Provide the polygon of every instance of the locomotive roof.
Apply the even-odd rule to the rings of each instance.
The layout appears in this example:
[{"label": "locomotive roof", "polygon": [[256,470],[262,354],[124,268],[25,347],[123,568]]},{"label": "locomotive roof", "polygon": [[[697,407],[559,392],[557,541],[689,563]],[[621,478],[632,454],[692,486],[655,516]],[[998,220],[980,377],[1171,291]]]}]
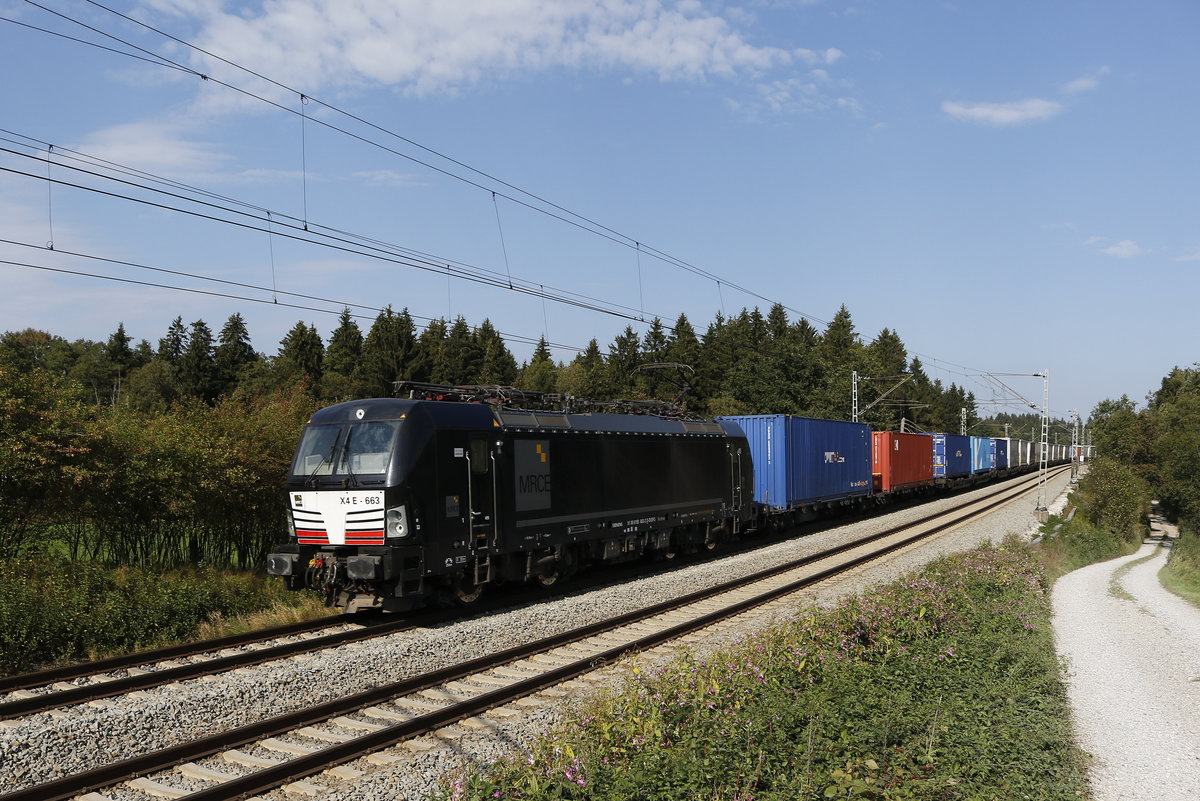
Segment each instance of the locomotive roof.
[{"label": "locomotive roof", "polygon": [[344,402],[320,410],[312,415],[309,422],[319,424],[338,423],[359,420],[387,420],[404,419],[418,413],[438,428],[496,428],[550,431],[587,431],[637,433],[722,435],[726,433],[742,434],[736,425],[705,420],[684,420],[645,415],[602,413],[567,414],[551,411],[535,411],[497,408],[487,404],[388,398],[375,398]]}]

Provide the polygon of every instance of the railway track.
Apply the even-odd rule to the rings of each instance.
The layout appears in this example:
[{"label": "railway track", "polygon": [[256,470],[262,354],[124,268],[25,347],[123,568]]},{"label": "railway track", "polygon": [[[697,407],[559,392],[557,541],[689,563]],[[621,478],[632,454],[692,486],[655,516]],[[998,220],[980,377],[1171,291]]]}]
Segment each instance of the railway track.
[{"label": "railway track", "polygon": [[[193,679],[422,627],[433,626],[463,617],[463,610],[434,608],[396,616],[368,615],[336,616],[189,643],[0,678],[0,721],[86,703],[182,681]],[[544,592],[526,588],[508,593],[506,597],[487,600],[472,608],[473,613],[484,614],[544,596]],[[600,584],[612,576],[580,582],[579,590]],[[340,629],[330,634],[320,633],[326,629]]]},{"label": "railway track", "polygon": [[357,777],[345,762],[451,725],[472,729],[492,727],[510,704],[578,677],[624,656],[675,641],[753,609],[785,598],[837,575],[982,516],[1037,487],[1033,477],[947,511],[926,515],[919,520],[701,591],[550,637],[356,694],[1,796],[0,801],[57,801],[76,797],[96,801],[116,797],[95,792],[111,787],[124,798],[133,790],[137,797],[185,797],[193,801],[240,798],[289,784],[294,792],[317,794],[321,788],[304,783],[304,778],[325,769],[348,780]]},{"label": "railway track", "polygon": [[[333,617],[101,660],[8,677],[0,679],[0,693],[8,694],[0,702],[0,721],[141,690],[379,636],[413,626],[411,621],[378,619],[362,622]],[[341,628],[336,633],[322,635],[320,631],[329,628]]]}]

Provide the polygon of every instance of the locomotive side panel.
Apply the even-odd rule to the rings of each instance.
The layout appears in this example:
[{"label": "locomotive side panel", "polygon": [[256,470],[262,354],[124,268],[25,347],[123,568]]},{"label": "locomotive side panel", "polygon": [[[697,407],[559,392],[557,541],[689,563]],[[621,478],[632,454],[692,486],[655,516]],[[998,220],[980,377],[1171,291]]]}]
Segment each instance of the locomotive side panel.
[{"label": "locomotive side panel", "polygon": [[615,436],[598,432],[543,432],[513,438],[513,521],[516,528],[580,535],[600,526],[613,529],[624,522],[632,527],[669,527],[678,516],[701,510],[717,511],[728,502],[725,475],[728,471],[726,442],[720,437],[647,436],[634,434]]}]

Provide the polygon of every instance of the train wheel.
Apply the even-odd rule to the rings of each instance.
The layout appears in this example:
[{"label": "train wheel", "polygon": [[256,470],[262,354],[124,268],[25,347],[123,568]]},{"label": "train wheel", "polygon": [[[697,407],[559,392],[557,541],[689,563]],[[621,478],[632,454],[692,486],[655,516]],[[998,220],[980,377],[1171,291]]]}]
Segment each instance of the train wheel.
[{"label": "train wheel", "polygon": [[555,569],[550,574],[535,574],[534,579],[538,586],[542,588],[549,588],[553,586],[559,581],[562,576],[561,572],[556,565]]},{"label": "train wheel", "polygon": [[465,576],[462,576],[455,580],[451,589],[452,596],[455,603],[461,606],[468,606],[477,602],[483,593],[484,588],[484,584],[477,584]]}]

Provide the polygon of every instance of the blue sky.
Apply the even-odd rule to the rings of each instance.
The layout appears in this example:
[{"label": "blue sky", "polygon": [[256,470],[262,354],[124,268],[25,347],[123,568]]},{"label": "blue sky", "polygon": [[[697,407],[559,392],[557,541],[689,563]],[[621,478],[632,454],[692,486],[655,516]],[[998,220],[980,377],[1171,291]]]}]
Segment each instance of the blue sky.
[{"label": "blue sky", "polygon": [[[235,311],[246,317],[256,348],[269,353],[300,318],[328,336],[344,303],[368,322],[385,303],[425,318],[462,315],[475,324],[489,316],[523,359],[538,335],[565,346],[608,345],[630,320],[283,237],[287,217],[385,242],[500,280],[594,299],[588,303],[669,322],[684,311],[701,331],[717,312],[779,301],[821,326],[845,303],[865,341],[891,327],[935,377],[966,384],[986,404],[995,392],[974,373],[1051,371],[1051,407],[1060,413],[1125,393],[1140,401],[1172,366],[1194,363],[1199,249],[1200,7],[1191,2],[898,3],[881,0],[766,0],[741,3],[644,0],[449,2],[442,0],[278,0],[262,3],[167,0],[103,4],[210,52],[208,56],[81,0],[28,2],[0,1],[0,138],[0,240],[0,260],[245,296],[240,301],[0,263],[0,331],[37,327],[70,338],[106,339],[120,321],[132,337],[156,342],[176,315],[217,328]],[[45,177],[147,197],[61,165],[70,150],[269,210],[272,233],[230,226],[47,182]],[[132,45],[249,92],[51,35],[38,27],[130,52]],[[267,288],[239,288],[79,257],[74,252]],[[580,215],[604,228],[602,237],[544,213]],[[1018,391],[1040,403],[1040,380],[1006,379]],[[714,280],[655,257],[654,250],[720,279]],[[216,60],[215,55],[258,73],[275,85]]]}]

